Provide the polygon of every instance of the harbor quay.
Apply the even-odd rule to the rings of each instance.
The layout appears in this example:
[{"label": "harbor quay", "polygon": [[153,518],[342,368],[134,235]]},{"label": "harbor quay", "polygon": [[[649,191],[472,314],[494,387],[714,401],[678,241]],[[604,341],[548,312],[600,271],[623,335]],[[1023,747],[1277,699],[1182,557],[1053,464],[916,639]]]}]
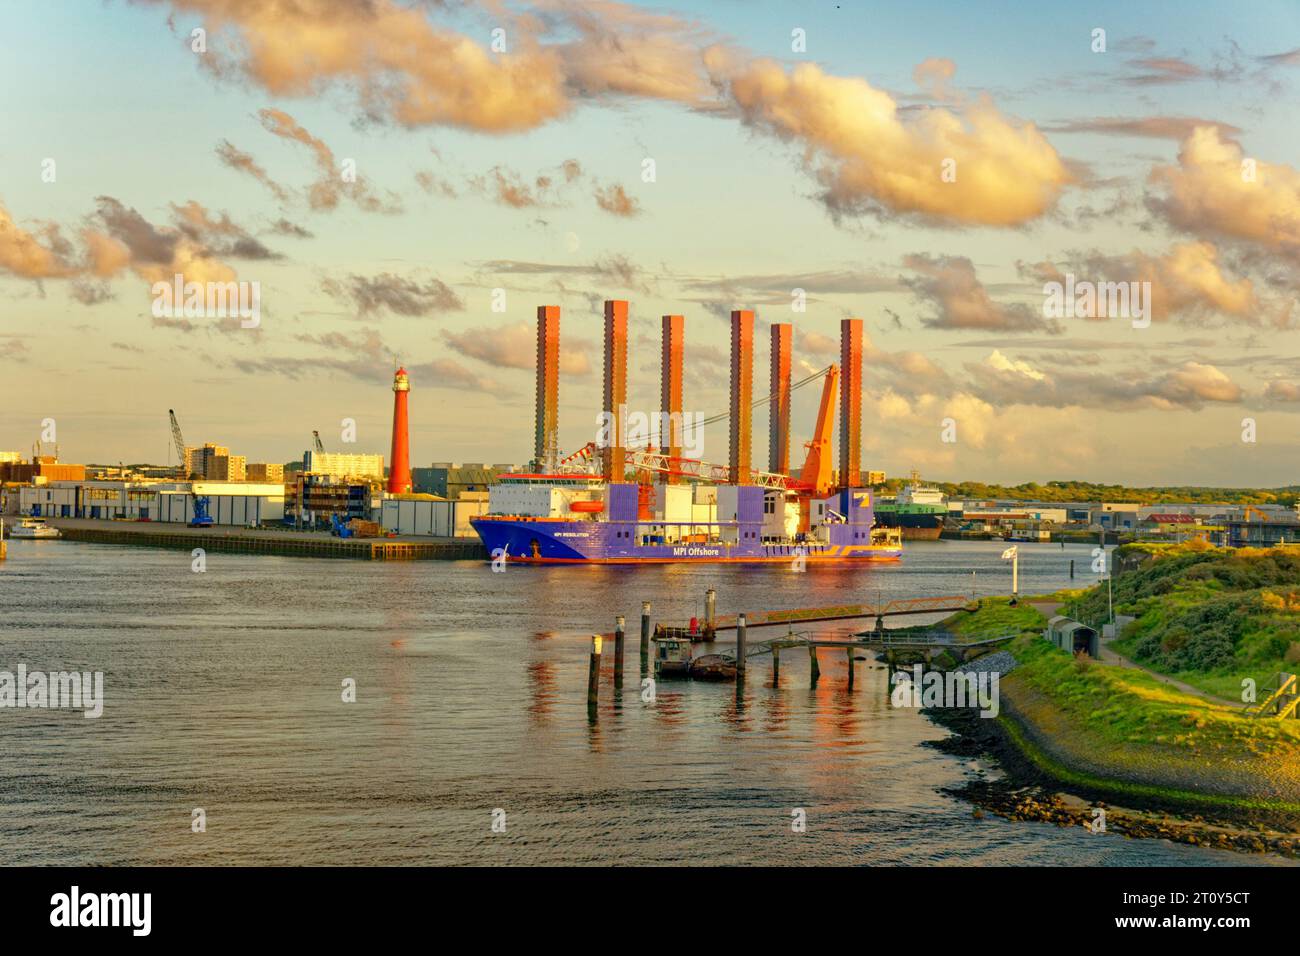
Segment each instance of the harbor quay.
[{"label": "harbor quay", "polygon": [[175,525],[84,519],[50,519],[49,524],[58,529],[64,539],[91,543],[185,549],[201,548],[210,551],[304,557],[370,560],[481,560],[487,557],[485,548],[475,539],[404,536],[362,539],[334,537],[327,532],[232,528],[197,528]]}]

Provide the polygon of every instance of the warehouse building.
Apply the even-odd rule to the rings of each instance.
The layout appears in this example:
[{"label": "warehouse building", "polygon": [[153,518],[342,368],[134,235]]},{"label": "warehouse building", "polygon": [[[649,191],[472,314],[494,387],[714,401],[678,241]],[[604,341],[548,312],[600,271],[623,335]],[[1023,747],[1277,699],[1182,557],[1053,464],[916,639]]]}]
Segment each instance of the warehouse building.
[{"label": "warehouse building", "polygon": [[498,464],[437,462],[427,468],[416,468],[412,470],[413,487],[417,492],[454,500],[459,498],[463,492],[474,492],[487,491],[497,480],[499,475],[517,472],[517,466],[509,464]]},{"label": "warehouse building", "polygon": [[19,513],[38,517],[137,520],[188,523],[194,516],[194,496],[207,496],[209,513],[217,524],[245,526],[257,523],[280,522],[284,515],[284,487],[279,484],[200,482],[87,481],[83,482],[54,482],[38,486],[26,486],[19,489]]},{"label": "warehouse building", "polygon": [[384,529],[403,535],[426,535],[438,537],[475,537],[475,532],[469,522],[470,518],[488,513],[488,494],[484,492],[465,492],[460,498],[453,500],[425,494],[394,495],[385,497],[382,504],[381,524]]},{"label": "warehouse building", "polygon": [[281,524],[285,515],[285,490],[282,484],[206,482],[192,482],[189,488],[182,482],[156,492],[156,521],[188,524],[195,516],[194,502],[197,497],[207,497],[207,512],[216,524],[243,527],[253,527],[265,524]]}]

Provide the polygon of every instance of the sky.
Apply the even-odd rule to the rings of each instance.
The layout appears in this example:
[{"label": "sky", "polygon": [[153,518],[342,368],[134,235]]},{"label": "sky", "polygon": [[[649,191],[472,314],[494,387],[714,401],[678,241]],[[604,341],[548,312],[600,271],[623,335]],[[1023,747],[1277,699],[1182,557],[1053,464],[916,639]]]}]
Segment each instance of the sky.
[{"label": "sky", "polygon": [[[767,327],[793,323],[797,376],[838,361],[839,320],[862,317],[867,333],[862,466],[896,475],[1008,483],[1073,479],[1141,484],[1288,485],[1300,469],[1300,124],[1300,4],[1026,3],[513,3],[286,0],[5,1],[0,15],[0,450],[28,451],[51,422],[63,461],[174,462],[167,410],[175,408],[188,444],[219,443],[253,461],[291,461],[319,429],[327,450],[388,453],[394,361],[411,370],[411,461],[527,462],[532,453],[536,306],[562,306],[560,449],[572,452],[599,434],[602,300],[631,301],[630,410],[658,411],[660,315],[686,315],[685,410],[707,416],[727,409],[729,310],[757,311],[755,391],[767,389]],[[156,282],[257,283],[258,317],[160,314]],[[1150,310],[1133,315],[1052,313],[1048,283],[1137,283]],[[813,427],[819,385],[796,391],[792,419],[796,464]],[[701,458],[727,461],[726,422],[706,431]],[[754,418],[754,464],[766,463],[766,414]]]}]

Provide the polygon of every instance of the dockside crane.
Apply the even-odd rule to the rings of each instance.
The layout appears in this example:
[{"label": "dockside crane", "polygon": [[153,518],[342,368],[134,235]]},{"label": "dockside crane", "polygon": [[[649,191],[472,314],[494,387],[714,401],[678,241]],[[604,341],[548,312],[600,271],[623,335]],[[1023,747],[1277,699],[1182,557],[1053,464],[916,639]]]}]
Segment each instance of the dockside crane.
[{"label": "dockside crane", "polygon": [[185,445],[182,433],[177,419],[174,410],[169,409],[170,426],[174,443],[178,457],[178,464],[179,478],[184,479],[189,478],[186,472]]},{"label": "dockside crane", "polygon": [[325,451],[318,430],[313,430],[312,433],[314,441],[314,445],[316,453],[324,453]]},{"label": "dockside crane", "polygon": [[[195,494],[191,487],[190,497],[193,503],[193,515],[189,523],[189,527],[206,528],[213,526],[214,521],[208,511],[210,500],[208,496]],[[169,417],[173,440],[180,460],[179,471],[180,478],[184,480],[190,477],[186,470],[185,453],[185,442],[177,419],[174,410],[169,409]]]}]

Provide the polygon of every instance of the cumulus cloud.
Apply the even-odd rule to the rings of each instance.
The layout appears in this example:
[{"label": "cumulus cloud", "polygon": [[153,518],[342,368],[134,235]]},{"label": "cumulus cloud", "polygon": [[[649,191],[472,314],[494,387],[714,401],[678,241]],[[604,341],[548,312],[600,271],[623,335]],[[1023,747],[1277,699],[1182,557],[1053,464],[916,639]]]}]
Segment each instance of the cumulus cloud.
[{"label": "cumulus cloud", "polygon": [[913,71],[913,80],[916,85],[924,90],[935,100],[943,101],[950,98],[948,86],[956,71],[956,63],[949,58],[931,57],[918,64]]},{"label": "cumulus cloud", "polygon": [[304,227],[283,217],[276,220],[270,227],[270,231],[275,234],[295,238],[312,238],[313,234]]},{"label": "cumulus cloud", "polygon": [[238,259],[265,260],[283,258],[280,254],[274,252],[240,226],[233,222],[225,212],[215,216],[198,202],[191,200],[181,205],[173,204],[172,208],[178,229],[188,237],[205,245],[212,254]]},{"label": "cumulus cloud", "polygon": [[520,275],[582,276],[592,278],[615,288],[646,292],[650,291],[643,268],[629,257],[619,254],[611,254],[596,259],[588,264],[545,263],[520,260],[490,260],[476,264],[480,269],[489,273]]},{"label": "cumulus cloud", "polygon": [[[460,354],[495,366],[530,371],[536,369],[537,351],[536,327],[525,321],[492,328],[474,328],[458,333],[444,330],[443,337],[448,347]],[[586,376],[592,369],[587,343],[581,342],[575,343],[562,335],[559,370],[566,375]]]},{"label": "cumulus cloud", "polygon": [[999,371],[1010,372],[1038,381],[1044,381],[1047,376],[1033,367],[1027,362],[1013,360],[1006,357],[998,350],[994,350],[986,359],[986,363],[992,368]]},{"label": "cumulus cloud", "polygon": [[[1158,321],[1176,317],[1199,320],[1218,315],[1253,322],[1262,307],[1250,278],[1231,276],[1220,261],[1219,251],[1213,243],[1206,241],[1177,243],[1160,256],[1136,250],[1120,255],[1106,255],[1098,251],[1075,257],[1065,268],[1046,261],[1033,264],[1019,263],[1020,272],[1043,282],[1065,282],[1065,271],[1073,272],[1076,282],[1150,282],[1151,317]],[[1104,322],[1110,316],[1098,316]]]},{"label": "cumulus cloud", "polygon": [[597,185],[594,192],[594,197],[599,208],[616,216],[627,218],[634,217],[642,211],[638,200],[628,195],[624,188],[621,184],[613,183],[605,186]]},{"label": "cumulus cloud", "polygon": [[422,6],[408,7],[389,0],[298,0],[292,3],[269,3],[256,0],[153,0],[200,18],[209,31],[209,52],[199,62],[219,75],[248,79],[279,97],[313,96],[331,85],[354,91],[365,115],[411,127],[436,123],[492,132],[526,130],[564,114],[570,107],[560,52],[533,44],[524,30],[508,30],[509,55],[496,56],[474,39],[431,24]]},{"label": "cumulus cloud", "polygon": [[1121,79],[1123,83],[1138,86],[1164,85],[1185,82],[1201,78],[1206,73],[1199,66],[1177,57],[1147,57],[1131,60],[1130,65],[1138,71]]},{"label": "cumulus cloud", "polygon": [[110,196],[97,198],[97,211],[83,235],[86,243],[89,273],[100,279],[113,278],[128,270],[151,284],[161,281],[170,283],[178,273],[187,282],[230,282],[238,278],[235,271],[222,257],[260,259],[275,258],[273,254],[225,216],[212,217],[202,205],[195,202],[172,206],[175,225],[155,225],[135,209]]},{"label": "cumulus cloud", "polygon": [[542,207],[559,205],[561,200],[560,188],[571,183],[581,175],[581,168],[576,160],[568,160],[557,169],[544,171],[528,179],[515,170],[502,166],[494,166],[486,174],[469,178],[467,184],[469,191],[486,197],[497,203],[514,208]]},{"label": "cumulus cloud", "polygon": [[354,169],[344,169],[337,163],[333,150],[321,139],[313,135],[286,112],[272,108],[264,108],[258,114],[264,128],[277,137],[304,145],[311,151],[319,176],[307,189],[309,207],[319,211],[336,209],[342,197],[350,198],[363,211],[390,214],[402,212],[400,200],[391,192],[384,198],[379,197],[371,188],[367,179]]},{"label": "cumulus cloud", "polygon": [[46,227],[42,230],[45,234],[42,239],[32,232],[17,225],[4,205],[0,202],[0,270],[26,279],[42,279],[68,276],[76,271],[75,267],[66,261],[59,250],[61,244],[54,227]]},{"label": "cumulus cloud", "polygon": [[841,346],[837,338],[814,331],[796,328],[794,338],[795,347],[799,353],[835,360],[839,355]]},{"label": "cumulus cloud", "polygon": [[1224,138],[1237,136],[1242,132],[1239,127],[1218,121],[1190,117],[1168,116],[1150,116],[1134,118],[1112,117],[1097,117],[1073,120],[1044,128],[1045,133],[1091,133],[1106,135],[1178,140],[1184,140],[1198,127],[1216,128]]},{"label": "cumulus cloud", "polygon": [[1244,390],[1218,368],[1210,364],[1188,361],[1159,374],[1137,369],[1124,374],[1066,369],[1045,373],[1026,362],[1012,361],[995,351],[982,362],[965,364],[965,369],[971,375],[972,391],[985,401],[997,406],[1028,405],[1061,408],[1072,406],[1128,411],[1152,408],[1163,410],[1196,410],[1208,403],[1231,404],[1242,402]]},{"label": "cumulus cloud", "polygon": [[24,361],[30,352],[24,341],[15,337],[6,337],[0,344],[0,361],[8,360],[15,361]]},{"label": "cumulus cloud", "polygon": [[[1030,221],[1050,210],[1072,177],[1061,157],[1032,123],[1017,123],[1000,113],[988,98],[980,98],[959,111],[937,108],[901,113],[894,98],[861,79],[831,76],[814,64],[803,63],[789,70],[771,60],[758,60],[736,68],[725,79],[725,87],[746,124],[797,144],[822,190],[821,199],[834,214],[876,213],[913,215],[937,224],[1014,226]],[[956,181],[943,181],[944,163],[955,160]]]},{"label": "cumulus cloud", "polygon": [[[1007,118],[985,97],[961,104],[946,90],[956,68],[950,60],[932,59],[918,66],[917,79],[947,101],[943,107],[901,111],[893,97],[859,78],[836,77],[807,62],[791,69],[725,44],[695,22],[614,2],[550,5],[540,12],[493,11],[506,30],[507,55],[498,55],[474,39],[433,23],[423,5],[409,8],[390,0],[259,3],[249,0],[149,0],[200,15],[209,27],[210,52],[200,60],[206,68],[251,80],[277,96],[311,96],[335,86],[355,93],[365,118],[415,127],[436,123],[496,134],[532,129],[566,115],[577,101],[640,98],[680,104],[694,111],[741,118],[749,127],[797,144],[820,187],[822,200],[835,217],[866,213],[913,216],[937,224],[1015,226],[1049,212],[1073,174],[1035,125]],[[946,159],[956,161],[956,180],[941,179]],[[322,188],[315,201],[327,202],[335,191]]]},{"label": "cumulus cloud", "polygon": [[756,274],[683,278],[680,283],[685,289],[701,292],[725,292],[739,298],[750,297],[769,297],[772,302],[778,301],[777,295],[789,302],[794,289],[802,289],[810,300],[820,295],[843,294],[863,294],[900,291],[904,288],[896,276],[855,269],[834,269],[815,272]]},{"label": "cumulus cloud", "polygon": [[933,257],[923,254],[915,254],[904,257],[904,266],[920,275],[902,279],[918,299],[934,308],[934,315],[921,319],[928,327],[946,329],[976,329],[1010,331],[1038,330],[1060,332],[1059,326],[1043,317],[1042,312],[1021,303],[999,303],[994,301],[977,277],[973,263],[968,258],[956,256]]},{"label": "cumulus cloud", "polygon": [[1280,404],[1289,404],[1300,403],[1300,385],[1287,381],[1275,380],[1268,383],[1264,392],[1264,397],[1267,401]]},{"label": "cumulus cloud", "polygon": [[450,287],[436,277],[423,282],[389,272],[370,277],[353,274],[344,279],[327,278],[321,286],[331,296],[354,307],[359,316],[367,316],[386,310],[398,315],[410,317],[423,317],[442,312],[464,310],[464,303]]},{"label": "cumulus cloud", "polygon": [[[1223,137],[1214,127],[1197,127],[1181,145],[1177,165],[1155,167],[1149,179],[1159,192],[1148,199],[1149,206],[1173,225],[1194,235],[1227,237],[1252,243],[1274,254],[1300,261],[1300,172],[1290,166],[1265,162],[1245,155],[1239,143]],[[1255,163],[1253,180],[1244,174],[1243,161],[1250,158]]]},{"label": "cumulus cloud", "polygon": [[[893,352],[880,348],[869,334],[863,334],[863,362],[874,374],[869,379],[882,378],[889,389],[908,396],[918,396],[924,394],[950,394],[954,389],[954,384],[947,373],[922,352],[909,350]],[[828,362],[840,362],[840,342],[838,338],[809,329],[795,328],[794,350],[796,358],[804,362],[803,366],[809,374],[818,370]],[[817,359],[816,363],[803,361],[808,358]]]},{"label": "cumulus cloud", "polygon": [[223,164],[235,170],[246,174],[261,183],[281,202],[287,202],[290,197],[288,190],[272,178],[266,170],[256,161],[252,155],[237,148],[227,140],[223,139],[216,147],[216,154]]},{"label": "cumulus cloud", "polygon": [[[394,352],[375,328],[366,327],[353,334],[335,332],[297,335],[296,340],[324,351],[305,355],[233,358],[227,364],[247,374],[263,375],[270,374],[295,380],[322,373],[347,376],[368,384],[385,385],[392,381]],[[450,359],[442,358],[424,362],[404,362],[414,387],[500,392],[499,384],[488,377],[479,375]]]}]

